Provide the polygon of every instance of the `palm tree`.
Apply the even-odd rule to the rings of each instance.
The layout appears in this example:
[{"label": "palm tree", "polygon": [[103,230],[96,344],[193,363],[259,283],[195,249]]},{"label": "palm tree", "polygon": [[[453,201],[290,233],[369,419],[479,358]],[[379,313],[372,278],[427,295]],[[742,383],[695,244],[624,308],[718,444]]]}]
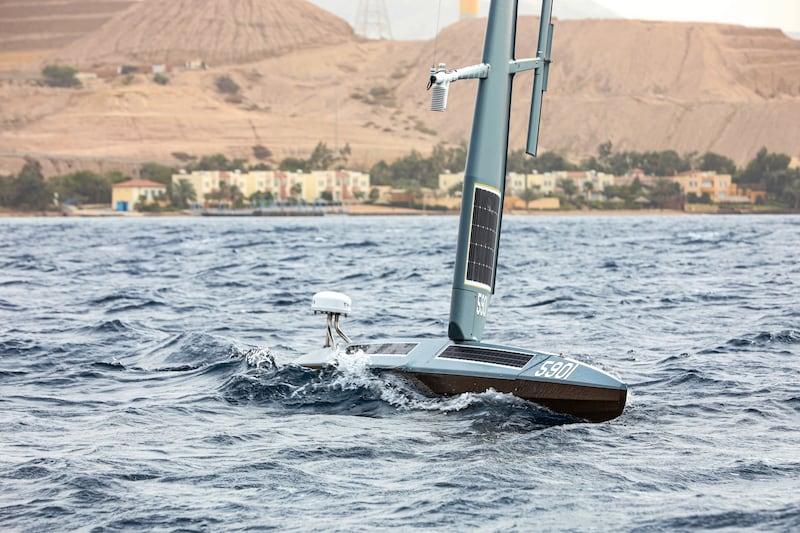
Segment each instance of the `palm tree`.
[{"label": "palm tree", "polygon": [[295,204],[299,203],[299,198],[302,193],[302,184],[300,183],[296,183],[291,186],[290,191],[293,201]]},{"label": "palm tree", "polygon": [[173,182],[170,186],[168,190],[172,205],[179,208],[184,209],[189,207],[190,202],[195,202],[197,199],[197,195],[192,183],[185,179],[181,179],[177,183]]},{"label": "palm tree", "polygon": [[569,199],[571,201],[573,197],[578,191],[577,185],[575,184],[574,180],[568,178],[566,179],[562,179],[558,181],[558,185]]},{"label": "palm tree", "polygon": [[529,208],[529,203],[539,198],[540,196],[537,190],[540,187],[536,186],[532,189],[527,187],[521,192],[520,197],[525,203],[525,209],[528,210]]},{"label": "palm tree", "polygon": [[236,185],[232,185],[229,190],[230,199],[231,203],[234,208],[240,208],[244,206],[244,195]]},{"label": "palm tree", "polygon": [[591,193],[593,192],[594,188],[594,184],[590,181],[585,181],[583,185],[583,187],[585,195],[587,201],[590,200]]},{"label": "palm tree", "polygon": [[800,173],[798,173],[798,176],[793,179],[784,189],[784,195],[793,197],[793,209],[800,209]]}]

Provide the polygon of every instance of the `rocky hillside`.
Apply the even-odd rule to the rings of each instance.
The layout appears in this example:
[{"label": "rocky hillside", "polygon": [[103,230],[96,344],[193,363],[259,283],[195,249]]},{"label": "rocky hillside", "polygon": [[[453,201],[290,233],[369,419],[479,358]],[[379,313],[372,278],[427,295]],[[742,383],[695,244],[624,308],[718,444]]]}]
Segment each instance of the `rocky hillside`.
[{"label": "rocky hillside", "polygon": [[62,47],[85,35],[95,31],[116,15],[135,4],[137,0],[5,0],[0,5],[0,53],[7,53],[17,51],[46,51]]},{"label": "rocky hillside", "polygon": [[173,0],[142,0],[108,22],[97,31],[83,37],[49,56],[47,61],[66,63],[86,68],[104,65],[137,64],[181,65],[188,61],[200,60],[211,65],[220,65],[250,62],[302,49],[327,46],[353,41],[353,31],[347,23],[326,11],[303,0]]},{"label": "rocky hillside", "polygon": [[[546,99],[541,143],[548,149],[564,149],[577,154],[591,153],[602,140],[610,139],[617,148],[641,150],[674,148],[682,152],[714,150],[741,162],[750,159],[761,146],[800,155],[800,43],[775,30],[708,24],[613,20],[558,21],[555,32],[553,64]],[[447,29],[439,39],[440,56],[451,58],[450,64],[464,64],[481,53],[480,37],[484,21],[466,21]],[[533,38],[538,22],[534,17],[524,17],[518,36],[518,57],[534,54]],[[515,90],[515,116],[526,117],[531,84],[531,76],[519,75]],[[451,138],[457,136],[465,123],[434,117],[433,127]],[[471,91],[451,90],[451,109],[468,109],[473,97]],[[519,146],[527,128],[524,118],[512,124],[512,138]],[[467,40],[458,37],[465,34],[476,36]]]},{"label": "rocky hillside", "polygon": [[[480,61],[485,19],[463,21],[444,29],[437,42],[379,42],[358,40],[345,22],[302,0],[141,0],[50,58],[69,62],[91,72],[98,65],[141,64],[181,65],[187,60],[202,59],[212,66],[204,72],[171,67],[168,86],[157,85],[149,74],[86,81],[82,90],[52,89],[21,81],[0,81],[0,155],[30,153],[80,166],[97,159],[130,163],[149,159],[170,162],[176,152],[199,155],[223,151],[231,156],[252,157],[252,146],[267,145],[278,158],[307,155],[318,142],[352,146],[352,164],[365,167],[382,158],[392,159],[414,149],[427,153],[437,142],[456,143],[468,139],[476,82],[460,82],[452,87],[447,114],[428,113],[427,70],[434,60],[455,67]],[[800,157],[800,43],[777,31],[725,25],[611,20],[557,20],[553,64],[545,102],[541,148],[561,151],[576,160],[594,153],[598,144],[610,139],[619,150],[719,151],[740,163],[748,161],[762,146]],[[511,147],[523,147],[531,88],[531,74],[520,74],[516,81]],[[518,57],[533,56],[537,19],[523,16],[518,34]],[[233,94],[219,92],[216,81],[222,76],[229,76],[240,89]]]}]

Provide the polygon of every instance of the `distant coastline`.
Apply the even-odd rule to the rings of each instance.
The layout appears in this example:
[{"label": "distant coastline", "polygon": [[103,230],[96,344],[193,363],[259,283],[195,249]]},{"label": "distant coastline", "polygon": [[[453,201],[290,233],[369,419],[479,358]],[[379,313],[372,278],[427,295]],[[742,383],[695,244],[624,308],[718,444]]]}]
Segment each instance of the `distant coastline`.
[{"label": "distant coastline", "polygon": [[[532,210],[516,209],[508,209],[503,212],[507,216],[669,216],[692,215],[728,215],[732,214],[753,215],[800,214],[798,211],[786,210],[759,210],[737,209],[700,210],[648,209],[621,209],[617,210],[597,209]],[[0,218],[138,218],[199,217],[199,213],[192,213],[184,211],[152,213],[129,212],[125,213],[114,211],[109,208],[87,208],[69,215],[56,211],[33,211],[15,210],[4,208],[0,210]],[[425,210],[391,206],[363,204],[348,206],[340,212],[325,213],[327,217],[342,216],[458,216],[459,210]],[[239,216],[234,218],[259,218],[257,217]],[[285,218],[296,218],[289,215]]]}]

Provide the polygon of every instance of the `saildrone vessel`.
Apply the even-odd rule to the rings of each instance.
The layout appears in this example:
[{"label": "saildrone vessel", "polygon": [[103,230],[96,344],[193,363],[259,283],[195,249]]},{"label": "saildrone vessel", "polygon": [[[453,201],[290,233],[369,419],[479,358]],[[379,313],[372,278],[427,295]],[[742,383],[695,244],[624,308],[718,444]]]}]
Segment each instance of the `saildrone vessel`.
[{"label": "saildrone vessel", "polygon": [[464,180],[457,249],[453,280],[448,339],[392,339],[353,343],[341,329],[340,318],[351,313],[351,300],[343,294],[332,292],[317,293],[312,300],[313,312],[327,314],[326,347],[300,358],[298,364],[316,369],[334,363],[341,354],[363,353],[369,368],[388,370],[408,376],[434,393],[448,395],[493,390],[518,396],[554,411],[595,422],[610,420],[622,414],[627,396],[627,385],[605,372],[564,356],[481,342],[490,302],[495,288],[505,182],[513,79],[517,73],[530,70],[535,73],[526,152],[536,156],[543,93],[547,88],[553,30],[551,22],[552,0],[543,0],[536,58],[514,59],[518,0],[492,0],[490,7],[482,63],[450,71],[443,64],[431,69],[428,86],[432,91],[431,110],[446,110],[450,84],[463,79],[477,79],[479,85]]}]

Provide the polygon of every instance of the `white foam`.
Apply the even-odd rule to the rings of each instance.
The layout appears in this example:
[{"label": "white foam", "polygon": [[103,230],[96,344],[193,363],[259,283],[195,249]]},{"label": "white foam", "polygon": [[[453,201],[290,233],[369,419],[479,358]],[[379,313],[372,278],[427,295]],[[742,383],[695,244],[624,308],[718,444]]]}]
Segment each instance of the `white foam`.
[{"label": "white foam", "polygon": [[351,354],[337,350],[335,367],[339,371],[331,385],[346,389],[367,388],[377,392],[381,400],[401,410],[416,411],[458,412],[487,400],[516,402],[521,400],[511,395],[497,392],[491,389],[483,393],[468,393],[447,397],[429,397],[414,389],[412,385],[403,377],[390,373],[376,375],[369,368],[370,356],[360,350]]},{"label": "white foam", "polygon": [[241,351],[245,358],[246,364],[257,369],[266,368],[274,368],[276,365],[274,355],[268,347],[256,347]]}]

